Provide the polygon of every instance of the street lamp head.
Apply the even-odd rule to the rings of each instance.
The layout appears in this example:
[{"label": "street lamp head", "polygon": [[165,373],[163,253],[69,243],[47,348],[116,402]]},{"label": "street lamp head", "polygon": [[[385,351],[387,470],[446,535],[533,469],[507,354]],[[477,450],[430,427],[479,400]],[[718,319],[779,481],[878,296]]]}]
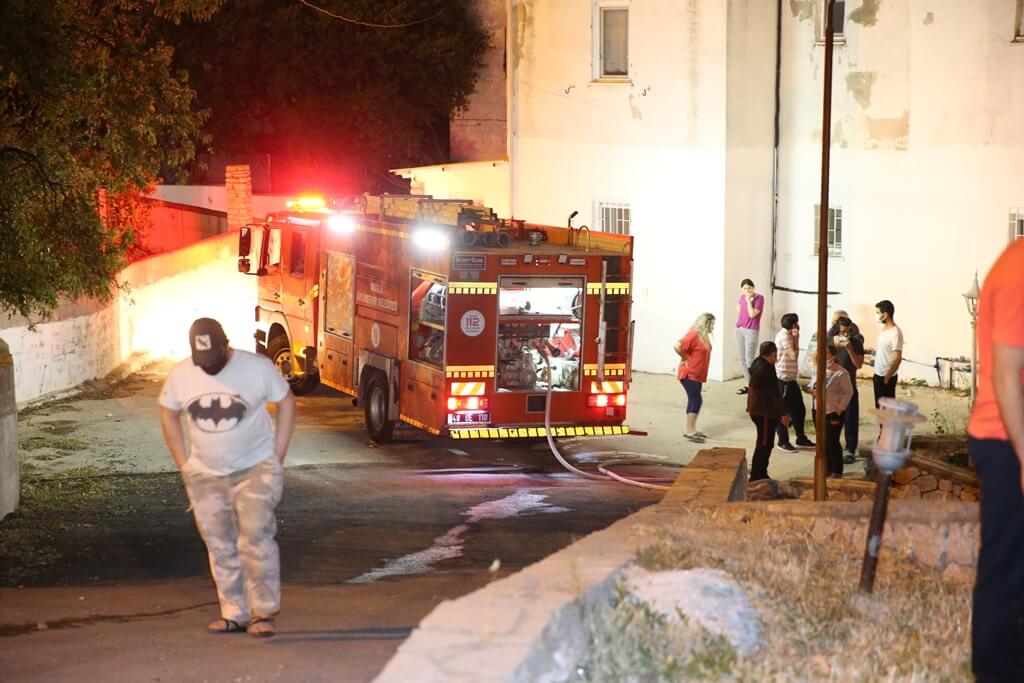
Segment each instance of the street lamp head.
[{"label": "street lamp head", "polygon": [[974,319],[977,314],[977,307],[980,294],[980,289],[978,281],[978,276],[976,271],[972,285],[969,290],[962,295],[965,301],[969,315]]}]

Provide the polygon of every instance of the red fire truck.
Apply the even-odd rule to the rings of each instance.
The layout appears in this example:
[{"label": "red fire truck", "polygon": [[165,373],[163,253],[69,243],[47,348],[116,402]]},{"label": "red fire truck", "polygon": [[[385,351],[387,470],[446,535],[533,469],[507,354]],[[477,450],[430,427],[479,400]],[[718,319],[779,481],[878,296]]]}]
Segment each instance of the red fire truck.
[{"label": "red fire truck", "polygon": [[299,395],[322,383],[352,396],[364,408],[367,431],[374,441],[387,441],[399,420],[428,432],[463,439],[544,437],[548,396],[552,437],[624,434],[633,331],[630,315],[633,238],[587,230],[536,225],[514,220],[499,220],[492,211],[469,202],[418,196],[383,195],[357,197],[354,210],[330,211],[320,202],[298,201],[287,211],[269,214],[263,223],[243,227],[239,239],[239,271],[258,276],[259,300],[255,310],[257,350],[267,354]]}]

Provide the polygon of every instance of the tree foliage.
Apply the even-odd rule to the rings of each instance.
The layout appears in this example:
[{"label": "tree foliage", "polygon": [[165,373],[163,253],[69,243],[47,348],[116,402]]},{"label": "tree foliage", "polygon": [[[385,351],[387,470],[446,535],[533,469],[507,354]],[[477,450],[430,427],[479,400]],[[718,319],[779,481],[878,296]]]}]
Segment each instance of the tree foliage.
[{"label": "tree foliage", "polygon": [[[452,112],[464,106],[473,89],[488,38],[467,0],[255,0],[236,0],[225,6],[212,23],[184,22],[167,32],[176,47],[176,60],[192,74],[200,105],[212,113],[207,125],[216,154],[271,154],[276,188],[289,191],[337,168],[347,191],[371,190],[387,168],[447,160],[447,122]],[[317,169],[303,175],[302,169]]]},{"label": "tree foliage", "polygon": [[[155,180],[162,169],[180,168],[194,157],[204,115],[197,110],[186,72],[174,69],[172,48],[154,33],[157,22],[208,19],[222,0],[0,0],[0,283],[0,310],[28,316],[52,311],[61,297],[88,295],[109,299],[116,274],[133,246],[136,211],[132,208],[140,190]],[[104,223],[97,208],[99,197],[111,197]]]}]

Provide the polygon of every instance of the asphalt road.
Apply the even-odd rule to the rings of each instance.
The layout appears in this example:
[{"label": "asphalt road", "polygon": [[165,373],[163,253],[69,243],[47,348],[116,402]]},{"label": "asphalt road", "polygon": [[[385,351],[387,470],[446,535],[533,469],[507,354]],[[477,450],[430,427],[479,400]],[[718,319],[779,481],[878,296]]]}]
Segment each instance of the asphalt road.
[{"label": "asphalt road", "polygon": [[[203,626],[218,615],[204,549],[198,538],[179,482],[160,439],[154,400],[165,368],[156,368],[116,387],[31,411],[19,421],[19,442],[31,446],[21,454],[30,474],[22,509],[0,525],[0,606],[0,681],[149,681],[370,681],[413,628],[439,602],[462,595],[541,559],[581,537],[658,500],[661,494],[615,483],[584,480],[562,470],[543,443],[455,442],[402,429],[395,444],[371,447],[364,435],[361,413],[344,397],[324,388],[300,400],[299,424],[287,464],[284,497],[278,511],[284,589],[278,636],[268,641],[206,634]],[[611,445],[580,440],[562,443],[583,468]],[[672,477],[676,469],[632,469],[630,474]]]}]

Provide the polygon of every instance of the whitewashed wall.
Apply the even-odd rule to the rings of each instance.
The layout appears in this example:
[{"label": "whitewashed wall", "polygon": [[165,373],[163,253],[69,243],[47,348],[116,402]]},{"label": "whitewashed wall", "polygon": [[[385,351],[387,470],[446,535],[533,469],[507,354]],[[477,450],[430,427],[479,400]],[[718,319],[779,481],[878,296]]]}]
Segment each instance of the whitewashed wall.
[{"label": "whitewashed wall", "polygon": [[[1024,43],[1013,43],[1015,1],[897,0],[883,2],[848,3],[845,44],[836,48],[833,103],[831,205],[844,208],[843,256],[830,261],[830,289],[841,293],[830,298],[830,306],[849,309],[873,346],[880,326],[873,322],[874,302],[891,298],[906,339],[905,358],[899,376],[938,380],[931,365],[937,356],[970,355],[970,325],[962,295],[977,269],[982,277],[1008,241],[1008,208],[1024,204],[1024,173],[1021,169],[1024,128],[1019,112],[1024,99]],[[813,254],[813,207],[818,202],[821,133],[822,47],[814,47],[813,2],[788,2],[784,9],[781,206],[779,244],[779,285],[816,290],[816,259]],[[806,328],[815,325],[814,297],[779,293],[774,312],[798,311]]]},{"label": "whitewashed wall", "polygon": [[439,198],[464,199],[476,201],[491,208],[501,217],[510,217],[511,211],[508,200],[510,179],[508,162],[503,160],[493,161],[467,162],[401,169],[391,171],[410,180],[410,193],[415,194],[429,194]]},{"label": "whitewashed wall", "polygon": [[106,305],[87,302],[69,309],[57,320],[39,323],[34,330],[23,324],[0,329],[0,335],[8,344],[14,360],[16,401],[21,404],[50,393],[68,389],[88,380],[104,376],[137,353],[147,354],[151,358],[165,357],[180,358],[189,355],[187,329],[195,318],[207,316],[220,320],[234,346],[248,350],[252,349],[253,313],[256,302],[256,278],[237,273],[237,235],[226,233],[181,250],[148,258],[131,265],[121,273],[120,279],[130,285],[130,290]]},{"label": "whitewashed wall", "polygon": [[[157,185],[152,196],[159,200],[218,211],[226,212],[228,208],[226,187],[222,185]],[[271,212],[285,210],[287,201],[295,198],[289,195],[252,194],[252,210],[254,219],[261,219]]]}]

